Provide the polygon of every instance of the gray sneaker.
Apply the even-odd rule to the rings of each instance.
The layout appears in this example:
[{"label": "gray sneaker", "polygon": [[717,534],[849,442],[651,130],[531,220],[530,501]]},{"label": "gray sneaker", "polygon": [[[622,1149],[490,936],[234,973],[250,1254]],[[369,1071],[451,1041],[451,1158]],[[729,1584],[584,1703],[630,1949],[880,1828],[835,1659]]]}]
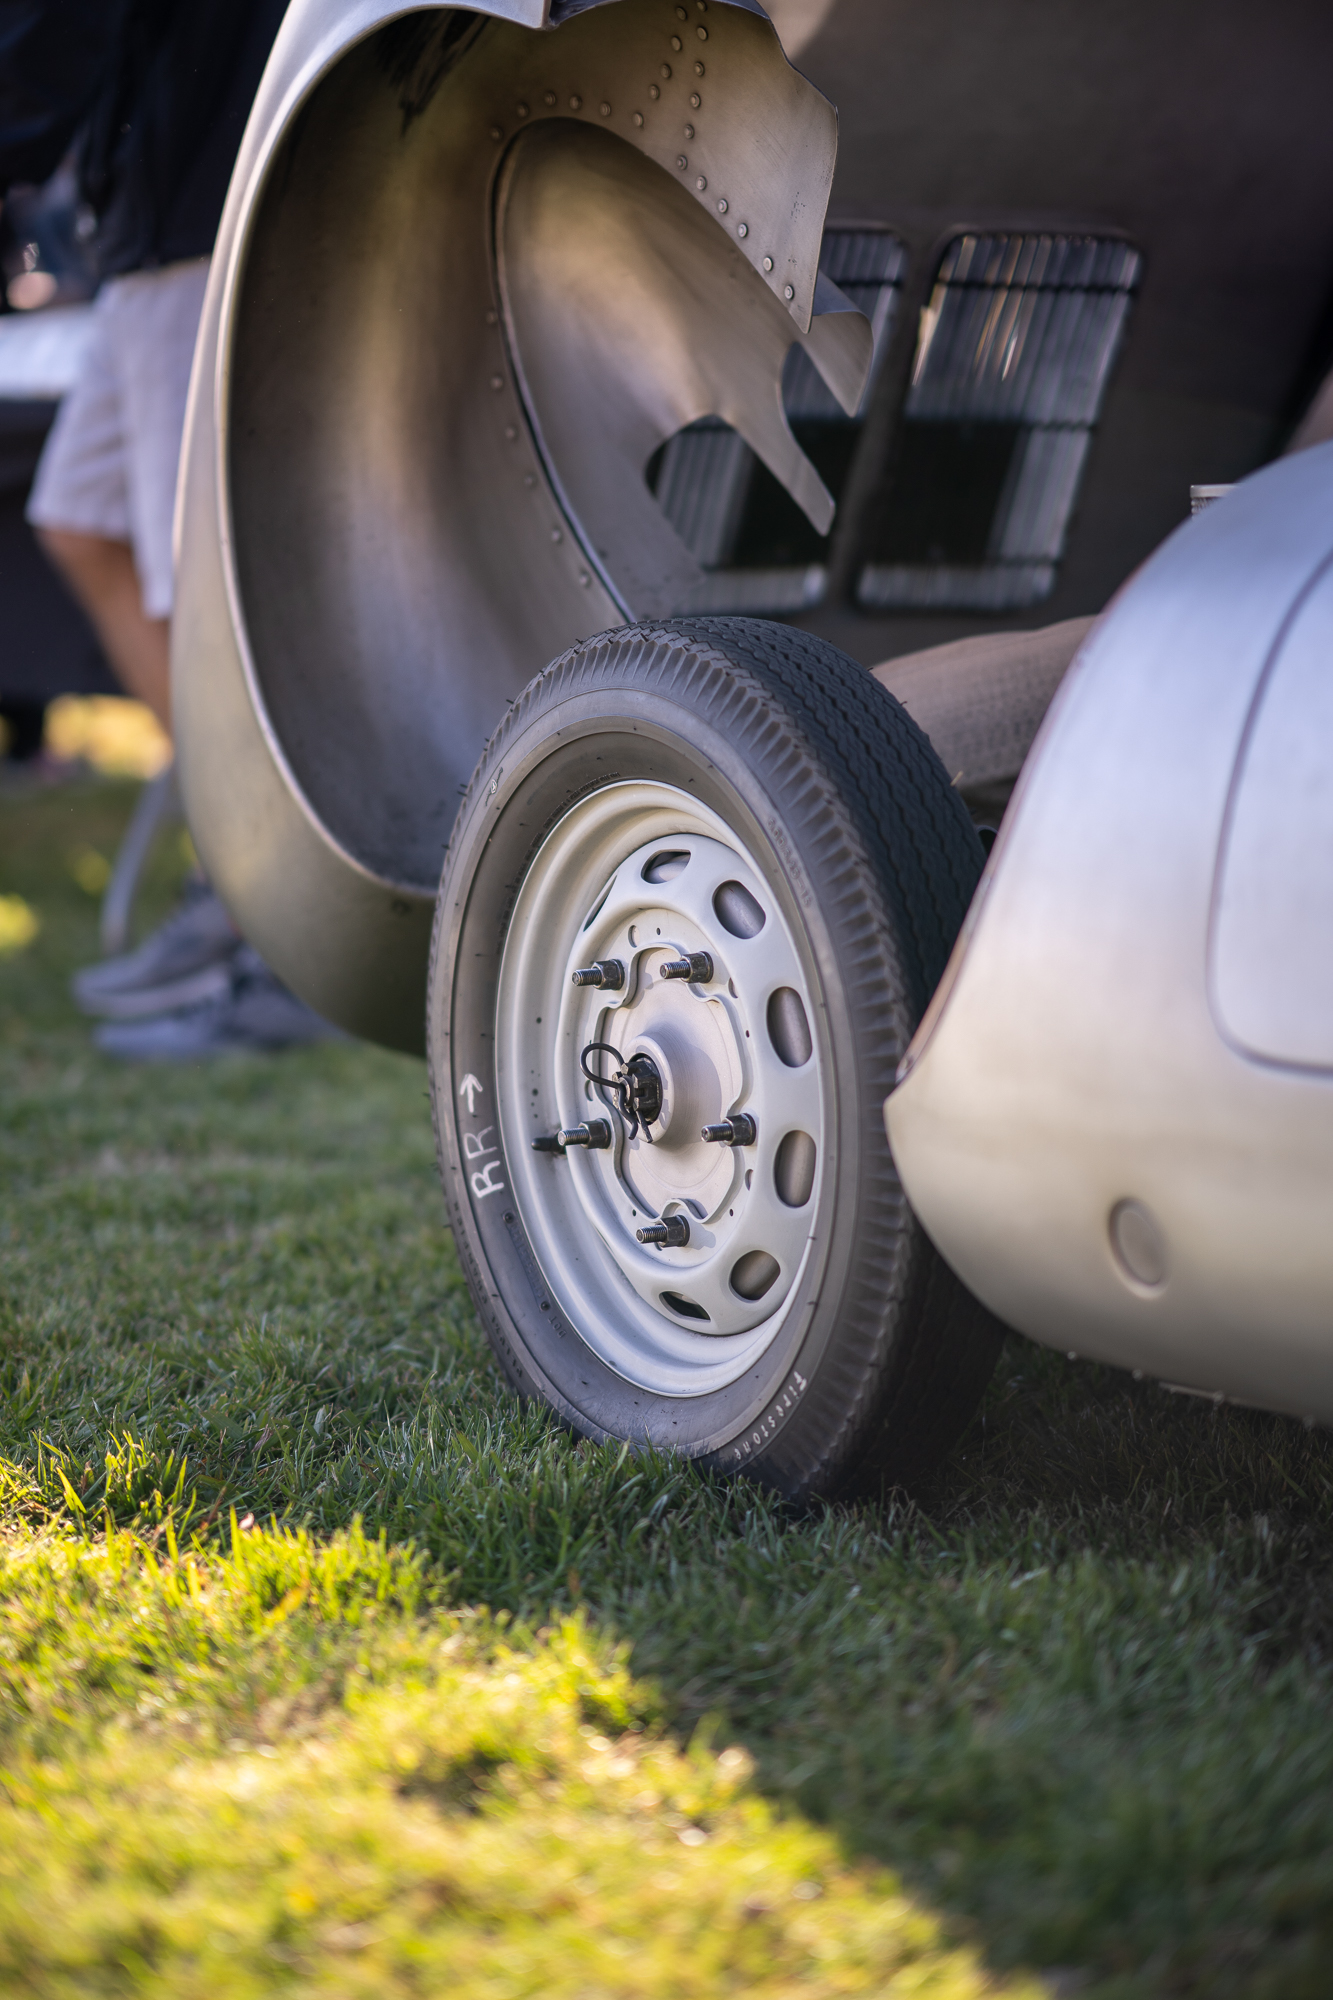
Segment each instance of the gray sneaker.
[{"label": "gray sneaker", "polygon": [[94,1042],[104,1052],[132,1062],[191,1062],[230,1052],[263,1052],[346,1037],[288,990],[249,946],[241,946],[233,955],[227,993],[149,1019],[105,1024],[94,1030]]},{"label": "gray sneaker", "polygon": [[233,960],[241,945],[241,938],[217,895],[206,882],[196,879],[187,884],[182,905],[135,950],[85,968],[75,975],[70,985],[76,1003],[86,1014],[118,1020],[136,1020],[188,1006],[228,998],[233,984]]}]

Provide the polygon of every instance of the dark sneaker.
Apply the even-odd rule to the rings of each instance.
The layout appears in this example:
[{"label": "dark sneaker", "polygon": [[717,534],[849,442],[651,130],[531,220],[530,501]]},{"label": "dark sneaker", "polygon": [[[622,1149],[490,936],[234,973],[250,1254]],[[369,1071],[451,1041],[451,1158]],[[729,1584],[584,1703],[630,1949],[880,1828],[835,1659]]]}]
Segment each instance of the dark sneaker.
[{"label": "dark sneaker", "polygon": [[250,947],[242,946],[234,953],[227,994],[148,1019],[102,1025],[94,1031],[94,1041],[102,1051],[129,1061],[191,1062],[230,1052],[263,1052],[344,1037],[341,1031],[323,1019],[283,985]]},{"label": "dark sneaker", "polygon": [[188,883],[182,905],[134,951],[87,967],[75,975],[70,987],[77,1005],[87,1014],[118,1020],[135,1020],[191,1005],[228,998],[233,984],[233,961],[242,941],[222,903],[205,881]]}]

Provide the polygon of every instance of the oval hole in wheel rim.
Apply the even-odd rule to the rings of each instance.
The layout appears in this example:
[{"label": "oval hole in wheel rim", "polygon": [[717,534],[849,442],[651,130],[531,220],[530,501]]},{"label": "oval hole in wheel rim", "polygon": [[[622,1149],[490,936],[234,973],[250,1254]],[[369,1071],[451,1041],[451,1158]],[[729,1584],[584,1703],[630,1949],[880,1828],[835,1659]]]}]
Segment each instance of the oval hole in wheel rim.
[{"label": "oval hole in wheel rim", "polygon": [[730,1274],[730,1286],[741,1297],[751,1301],[759,1299],[773,1286],[780,1274],[780,1265],[769,1253],[761,1250],[753,1250],[738,1259]]},{"label": "oval hole in wheel rim", "polygon": [[741,939],[749,939],[759,934],[766,922],[766,913],[755,897],[739,882],[731,880],[721,884],[714,894],[713,907],[718,920],[731,935]]},{"label": "oval hole in wheel rim", "polygon": [[682,1295],[671,1292],[663,1292],[660,1296],[663,1304],[674,1313],[682,1317],[705,1322],[711,1321],[709,1313],[698,1303]]},{"label": "oval hole in wheel rim", "polygon": [[672,880],[684,871],[691,858],[689,850],[663,850],[649,858],[641,872],[642,880],[654,884],[661,884]]},{"label": "oval hole in wheel rim", "polygon": [[767,1027],[772,1046],[781,1061],[789,1068],[801,1068],[810,1059],[813,1043],[805,1009],[799,994],[791,986],[777,988],[769,999],[767,1010]]},{"label": "oval hole in wheel rim", "polygon": [[809,1201],[814,1183],[817,1155],[816,1145],[810,1135],[799,1129],[785,1134],[778,1148],[774,1163],[774,1182],[779,1199],[788,1207],[801,1208]]}]

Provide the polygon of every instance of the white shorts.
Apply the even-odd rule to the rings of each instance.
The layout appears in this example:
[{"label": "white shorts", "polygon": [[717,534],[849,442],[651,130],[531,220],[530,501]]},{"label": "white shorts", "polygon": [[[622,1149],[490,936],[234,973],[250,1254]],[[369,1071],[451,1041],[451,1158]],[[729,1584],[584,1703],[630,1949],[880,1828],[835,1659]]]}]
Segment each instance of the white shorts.
[{"label": "white shorts", "polygon": [[191,366],[209,266],[206,257],[108,280],[95,300],[91,334],[79,376],[61,404],[40,460],[27,507],[27,519],[36,526],[80,532],[131,543],[146,615],[167,618],[173,603],[172,535],[175,492]]}]

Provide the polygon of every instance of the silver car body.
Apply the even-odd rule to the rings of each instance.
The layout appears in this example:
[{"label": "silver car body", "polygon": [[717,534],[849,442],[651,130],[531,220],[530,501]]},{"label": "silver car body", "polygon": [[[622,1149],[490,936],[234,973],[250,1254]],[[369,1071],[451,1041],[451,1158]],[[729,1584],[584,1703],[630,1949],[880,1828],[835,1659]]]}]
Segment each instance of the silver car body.
[{"label": "silver car body", "polygon": [[1072,666],[1025,768],[952,962],[885,1109],[890,1142],[915,1211],[962,1278],[1006,1321],[1038,1340],[1239,1401],[1333,1421],[1333,446],[1322,445],[1265,469],[1178,531],[1119,594]]}]

